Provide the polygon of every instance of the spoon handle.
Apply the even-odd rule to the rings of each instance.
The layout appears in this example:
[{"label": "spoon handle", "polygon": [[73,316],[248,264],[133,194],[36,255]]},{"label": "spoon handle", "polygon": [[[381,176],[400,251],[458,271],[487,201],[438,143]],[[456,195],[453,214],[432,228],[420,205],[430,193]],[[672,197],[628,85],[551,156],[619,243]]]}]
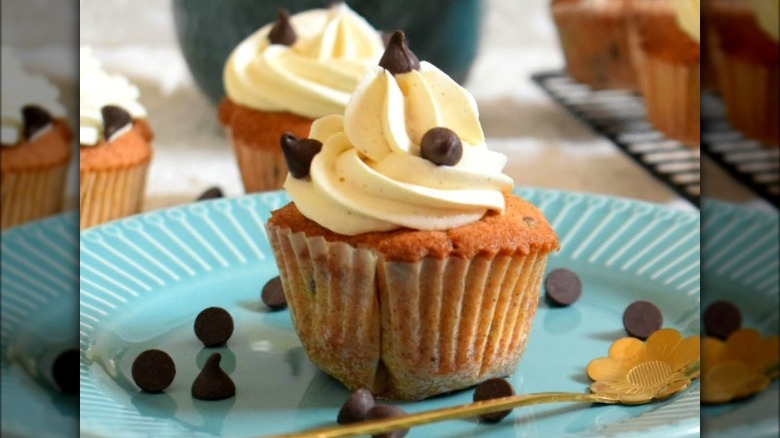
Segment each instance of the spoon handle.
[{"label": "spoon handle", "polygon": [[594,394],[580,393],[547,392],[543,393],[517,395],[433,410],[397,417],[368,421],[352,424],[320,428],[298,433],[279,435],[275,438],[325,438],[344,437],[360,435],[373,435],[399,429],[446,420],[479,416],[483,414],[498,412],[514,408],[545,403],[580,402],[615,404],[619,400]]}]

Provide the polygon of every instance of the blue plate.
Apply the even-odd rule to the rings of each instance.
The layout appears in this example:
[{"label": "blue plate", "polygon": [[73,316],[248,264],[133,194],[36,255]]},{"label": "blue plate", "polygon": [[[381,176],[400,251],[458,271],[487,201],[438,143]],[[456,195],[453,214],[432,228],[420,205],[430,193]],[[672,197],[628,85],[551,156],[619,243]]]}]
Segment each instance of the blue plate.
[{"label": "blue plate", "polygon": [[51,365],[59,353],[68,348],[75,349],[77,345],[77,326],[78,218],[77,213],[67,213],[13,228],[2,233],[2,306],[2,325],[0,330],[2,375],[2,436],[47,437],[78,436],[78,397],[62,394],[56,387],[51,377]]},{"label": "blue plate", "polygon": [[[263,227],[271,211],[289,202],[284,193],[274,192],[198,203],[141,215],[88,230],[81,235],[81,431],[96,436],[246,436],[290,432],[334,423],[339,408],[349,392],[307,360],[286,311],[269,313],[258,299],[262,285],[278,273]],[[510,381],[518,392],[586,391],[590,382],[584,371],[589,360],[606,355],[611,342],[623,336],[622,311],[636,299],[651,299],[663,310],[666,324],[690,336],[699,333],[699,215],[626,200],[546,190],[519,189],[517,193],[540,207],[560,236],[562,251],[549,259],[548,270],[564,266],[579,273],[584,285],[583,297],[569,308],[550,308],[541,300],[524,357]],[[497,425],[484,425],[472,420],[459,420],[418,427],[409,433],[413,437],[519,436],[616,435],[683,437],[699,435],[699,394],[698,384],[666,402],[634,407],[569,404],[539,405],[519,410]],[[130,366],[138,353],[151,347],[169,352],[178,367],[175,381],[162,395],[140,393],[130,378]],[[207,356],[215,350],[223,354],[223,366],[237,384],[237,396],[231,399],[212,403],[192,399],[189,387]],[[221,306],[232,312],[236,329],[226,348],[204,349],[193,333],[193,318],[207,306]],[[470,402],[473,391],[468,390],[424,401],[398,404],[409,413]]]},{"label": "blue plate", "polygon": [[[706,238],[702,251],[702,283],[706,291],[701,310],[714,301],[726,300],[735,304],[743,313],[743,327],[757,328],[764,336],[778,334],[778,311],[780,283],[780,274],[778,254],[778,210],[763,210],[706,199],[702,203],[702,233]],[[776,380],[769,388],[756,396],[739,402],[718,406],[703,406],[702,411],[702,423],[708,437],[777,437],[780,433],[780,421],[777,416],[780,384]]]}]

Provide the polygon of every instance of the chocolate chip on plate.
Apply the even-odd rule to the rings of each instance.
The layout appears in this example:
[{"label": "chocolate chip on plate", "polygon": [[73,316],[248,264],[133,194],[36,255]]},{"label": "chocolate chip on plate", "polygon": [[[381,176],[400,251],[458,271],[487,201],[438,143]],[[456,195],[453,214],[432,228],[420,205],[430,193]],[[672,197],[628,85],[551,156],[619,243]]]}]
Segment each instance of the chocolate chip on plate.
[{"label": "chocolate chip on plate", "polygon": [[229,312],[222,308],[218,307],[209,307],[200,312],[195,319],[194,328],[195,333],[199,340],[201,340],[206,347],[214,347],[224,344],[232,335],[234,328],[233,320]]},{"label": "chocolate chip on plate", "polygon": [[726,301],[716,301],[707,306],[703,315],[705,331],[707,335],[719,338],[725,340],[733,332],[739,329],[742,323],[742,316],[740,311],[733,303]]},{"label": "chocolate chip on plate", "polygon": [[272,310],[280,310],[287,307],[287,303],[282,286],[280,277],[276,276],[267,282],[262,289],[261,298],[264,303]]},{"label": "chocolate chip on plate", "polygon": [[420,63],[417,57],[409,48],[403,31],[395,30],[392,34],[387,42],[385,51],[379,62],[379,65],[394,75],[401,74],[420,69]]},{"label": "chocolate chip on plate", "polygon": [[[494,378],[486,381],[477,386],[473,395],[473,401],[475,402],[511,396],[515,394],[513,387],[506,379],[500,378]],[[488,422],[498,422],[510,414],[512,410],[489,413],[480,415],[479,418]]]},{"label": "chocolate chip on plate", "polygon": [[370,391],[364,388],[360,388],[352,393],[342,406],[338,414],[337,421],[338,424],[347,424],[359,422],[365,420],[368,411],[375,406],[375,401]]},{"label": "chocolate chip on plate", "polygon": [[322,143],[315,139],[300,139],[290,132],[285,132],[280,139],[280,144],[290,173],[294,178],[299,179],[305,178],[309,175],[311,163],[314,158],[322,149]]},{"label": "chocolate chip on plate", "polygon": [[131,371],[132,377],[135,382],[143,391],[151,393],[157,393],[161,392],[169,386],[174,379],[176,373],[175,364],[169,355],[163,351],[156,349],[150,349],[142,352],[135,359],[132,365]]},{"label": "chocolate chip on plate", "polygon": [[220,198],[225,197],[220,187],[215,186],[209,188],[201,194],[196,198],[196,202],[201,201]]},{"label": "chocolate chip on plate", "polygon": [[462,142],[455,132],[445,127],[435,127],[428,130],[423,136],[421,140],[421,157],[437,165],[454,166],[462,159],[463,150]]},{"label": "chocolate chip on plate", "polygon": [[62,392],[66,394],[79,394],[79,351],[76,349],[67,349],[59,354],[54,361],[52,365],[52,378]]},{"label": "chocolate chip on plate", "polygon": [[297,38],[296,33],[289,20],[289,14],[287,10],[281,9],[277,15],[277,19],[269,32],[268,37],[270,44],[278,44],[288,46],[293,45]]},{"label": "chocolate chip on plate", "polygon": [[[379,404],[368,410],[365,417],[366,420],[372,420],[397,417],[407,415],[406,412],[396,406]],[[400,429],[376,435],[371,435],[375,438],[403,438],[408,434],[409,430],[408,428],[404,429]]]},{"label": "chocolate chip on plate", "polygon": [[104,126],[104,136],[107,141],[111,141],[116,133],[132,123],[132,116],[124,109],[115,105],[105,105],[101,110]]},{"label": "chocolate chip on plate", "polygon": [[37,105],[27,105],[22,108],[23,130],[25,139],[29,140],[37,133],[52,123],[52,115],[45,109]]},{"label": "chocolate chip on plate", "polygon": [[640,300],[629,305],[625,310],[623,316],[623,321],[624,327],[628,335],[643,340],[647,339],[650,335],[661,328],[663,323],[663,317],[659,308],[650,302]]},{"label": "chocolate chip on plate", "polygon": [[582,291],[582,284],[578,276],[570,270],[563,268],[552,270],[545,279],[545,295],[549,302],[558,306],[567,306],[575,302],[580,298]]},{"label": "chocolate chip on plate", "polygon": [[194,381],[191,388],[191,394],[195,399],[210,401],[214,401],[226,399],[234,396],[236,392],[235,384],[232,380],[220,367],[221,355],[218,353],[213,353],[207,360],[203,368]]}]

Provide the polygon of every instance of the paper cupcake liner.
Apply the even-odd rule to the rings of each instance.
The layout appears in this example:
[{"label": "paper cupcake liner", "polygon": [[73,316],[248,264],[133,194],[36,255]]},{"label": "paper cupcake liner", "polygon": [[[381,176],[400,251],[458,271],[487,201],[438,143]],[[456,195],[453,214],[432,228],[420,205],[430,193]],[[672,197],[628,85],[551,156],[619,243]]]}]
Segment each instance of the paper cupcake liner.
[{"label": "paper cupcake liner", "polygon": [[700,72],[698,63],[691,65],[670,62],[644,52],[642,64],[643,73],[641,78],[642,92],[645,102],[647,117],[654,127],[670,138],[678,140],[687,146],[698,147],[700,143]]},{"label": "paper cupcake liner", "polygon": [[416,400],[474,385],[489,378],[509,375],[514,371],[523,353],[537,305],[547,254],[515,255],[488,257],[478,256],[471,260],[455,257],[440,259],[427,258],[415,263],[387,261],[370,250],[352,247],[342,242],[333,242],[269,225],[268,236],[278,264],[293,323],[310,359],[350,389],[367,388],[377,397],[401,400]]},{"label": "paper cupcake liner", "polygon": [[3,229],[33,220],[59,213],[62,209],[68,165],[68,161],[64,163],[47,169],[39,169],[31,171],[11,172],[3,172],[2,177],[2,207],[1,220]]},{"label": "paper cupcake liner", "polygon": [[275,190],[281,189],[287,176],[288,171],[285,159],[277,140],[277,144],[266,147],[246,143],[231,135],[230,129],[227,129],[228,135],[232,140],[233,147],[244,187],[246,193]]},{"label": "paper cupcake liner", "polygon": [[779,88],[780,71],[777,64],[759,64],[747,62],[724,52],[720,80],[721,91],[726,109],[727,116],[733,127],[748,137],[758,140],[770,147],[778,147],[780,142],[780,135],[778,126],[780,103]]},{"label": "paper cupcake liner", "polygon": [[141,212],[145,190],[147,170],[150,163],[146,162],[125,169],[101,171],[81,171],[80,176],[80,228],[84,229],[102,223]]}]

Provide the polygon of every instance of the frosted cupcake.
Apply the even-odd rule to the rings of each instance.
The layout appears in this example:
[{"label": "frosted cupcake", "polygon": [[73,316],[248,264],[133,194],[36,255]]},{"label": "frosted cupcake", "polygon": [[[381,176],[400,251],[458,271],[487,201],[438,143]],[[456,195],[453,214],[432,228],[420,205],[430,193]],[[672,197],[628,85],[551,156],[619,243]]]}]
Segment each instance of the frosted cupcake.
[{"label": "frosted cupcake", "polygon": [[2,187],[1,224],[3,229],[32,220],[58,213],[62,209],[67,171],[71,156],[71,132],[65,120],[65,110],[59,101],[59,90],[43,77],[26,72],[10,48],[2,47],[2,147],[0,151],[0,161],[2,169]]},{"label": "frosted cupcake", "polygon": [[146,109],[139,103],[139,90],[123,76],[106,72],[88,48],[81,48],[80,56],[80,225],[82,229],[140,212],[142,207],[148,168],[152,155],[151,141],[152,133],[146,119]]},{"label": "frosted cupcake", "polygon": [[327,9],[314,9],[288,17],[285,12],[280,12],[278,20],[261,28],[237,46],[228,59],[224,71],[224,83],[226,94],[218,109],[219,120],[226,129],[234,148],[245,191],[252,192],[281,188],[288,171],[278,142],[281,134],[288,131],[302,137],[306,136],[314,119],[333,114],[342,114],[349,98],[366,68],[376,64],[384,49],[380,34],[365,20],[343,3],[338,3]]},{"label": "frosted cupcake", "polygon": [[273,213],[266,226],[296,330],[310,359],[350,389],[365,387],[378,397],[413,401],[474,385],[489,378],[512,374],[521,358],[537,306],[539,289],[548,253],[558,247],[556,235],[540,211],[527,202],[509,194],[513,181],[502,172],[507,158],[487,148],[473,97],[434,65],[416,60],[398,32],[392,37],[380,65],[367,71],[342,115],[333,115],[315,120],[307,140],[286,133],[282,140],[290,171],[284,186],[293,202]]}]

